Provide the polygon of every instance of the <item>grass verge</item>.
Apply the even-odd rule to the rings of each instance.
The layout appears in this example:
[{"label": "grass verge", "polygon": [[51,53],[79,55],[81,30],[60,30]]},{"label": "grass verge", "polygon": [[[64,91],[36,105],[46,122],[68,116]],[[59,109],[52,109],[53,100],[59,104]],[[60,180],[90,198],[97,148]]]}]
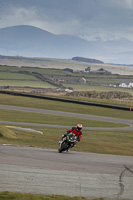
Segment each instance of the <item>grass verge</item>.
[{"label": "grass verge", "polygon": [[58,115],[44,114],[32,112],[22,111],[12,110],[4,109],[0,109],[0,120],[5,121],[23,122],[32,123],[48,124],[57,125],[62,125],[73,126],[79,123],[83,124],[84,127],[114,127],[126,127],[129,125],[118,123],[117,123],[102,121],[94,120],[81,118],[71,117],[60,116]]},{"label": "grass verge", "polygon": [[7,105],[11,105],[25,107],[36,108],[43,109],[54,110],[70,112],[78,113],[95,115],[111,117],[117,118],[132,119],[133,119],[133,112],[121,110],[105,108],[93,106],[82,105],[71,103],[61,102],[49,100],[40,99],[25,97],[15,96],[4,94],[0,94],[0,104]]},{"label": "grass verge", "polygon": [[83,197],[71,197],[60,195],[47,195],[35,194],[25,193],[21,194],[23,193],[7,192],[8,191],[4,192],[1,192],[0,195],[0,200],[21,200],[19,199],[24,200],[108,200],[106,199],[100,198],[90,199]]},{"label": "grass verge", "polygon": [[[129,156],[133,156],[133,133],[130,131],[88,131],[84,130],[83,132],[83,136],[81,140],[77,145],[76,147],[72,149],[73,151],[84,152],[100,153],[104,154],[125,155]],[[54,128],[44,128],[43,130],[38,128],[39,131],[40,129],[43,133],[43,135],[32,133],[15,129],[6,128],[5,130],[6,132],[6,136],[5,134],[1,134],[0,141],[1,144],[9,144],[23,146],[38,147],[43,148],[58,149],[58,142],[61,138],[61,135],[65,133],[66,129]],[[16,137],[9,136],[11,130],[12,134],[12,131]]]}]

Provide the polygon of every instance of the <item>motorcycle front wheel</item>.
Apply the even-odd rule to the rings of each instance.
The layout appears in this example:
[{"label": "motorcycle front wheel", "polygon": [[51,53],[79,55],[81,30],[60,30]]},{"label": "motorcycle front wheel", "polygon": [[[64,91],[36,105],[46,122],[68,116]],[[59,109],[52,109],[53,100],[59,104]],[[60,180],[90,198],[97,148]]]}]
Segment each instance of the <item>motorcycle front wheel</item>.
[{"label": "motorcycle front wheel", "polygon": [[62,143],[60,148],[58,150],[59,153],[63,153],[61,152],[64,151],[68,149],[68,144],[66,143]]}]

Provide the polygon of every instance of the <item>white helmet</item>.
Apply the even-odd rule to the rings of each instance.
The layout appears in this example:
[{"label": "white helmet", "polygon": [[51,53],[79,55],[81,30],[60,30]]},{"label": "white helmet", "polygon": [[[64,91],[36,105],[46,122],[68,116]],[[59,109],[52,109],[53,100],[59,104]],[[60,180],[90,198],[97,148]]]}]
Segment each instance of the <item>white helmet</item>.
[{"label": "white helmet", "polygon": [[82,129],[82,124],[77,124],[77,129],[80,130]]}]

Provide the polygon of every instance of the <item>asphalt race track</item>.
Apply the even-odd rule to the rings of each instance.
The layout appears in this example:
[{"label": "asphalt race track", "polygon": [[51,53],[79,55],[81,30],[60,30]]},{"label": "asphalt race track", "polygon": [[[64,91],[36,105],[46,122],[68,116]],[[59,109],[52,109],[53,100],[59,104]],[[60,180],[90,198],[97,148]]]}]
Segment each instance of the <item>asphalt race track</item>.
[{"label": "asphalt race track", "polygon": [[58,153],[57,150],[34,148],[29,147],[24,147],[6,146],[0,145],[0,191],[13,191],[33,193],[52,194],[59,194],[71,196],[98,197],[118,198],[118,197],[130,199],[133,199],[133,175],[128,171],[124,174],[122,182],[124,189],[120,184],[119,177],[121,173],[124,169],[124,163],[127,166],[131,166],[133,163],[132,157],[122,156],[106,155],[90,153],[79,153],[75,152],[63,153]]},{"label": "asphalt race track", "polygon": [[[5,145],[0,144],[0,191],[12,191],[25,192],[47,194],[58,194],[70,196],[82,196],[90,198],[94,198],[98,197],[109,198],[133,199],[133,156],[122,156],[108,155],[89,153],[76,152],[70,151],[71,152],[58,153],[58,151],[53,149],[44,149],[40,148],[24,147]],[[132,125],[133,124],[132,120],[126,120],[95,116],[71,113],[71,117],[72,116],[95,119],[107,121],[112,121],[120,123],[130,124],[131,125],[120,129],[133,130]],[[65,116],[69,113],[55,111],[51,111],[36,109],[0,105],[0,108],[9,109],[25,110],[32,112],[51,113]],[[10,124],[18,124],[16,123],[8,122]],[[87,129],[91,129],[91,127],[84,127]],[[33,124],[28,124],[26,125],[33,126]]]}]

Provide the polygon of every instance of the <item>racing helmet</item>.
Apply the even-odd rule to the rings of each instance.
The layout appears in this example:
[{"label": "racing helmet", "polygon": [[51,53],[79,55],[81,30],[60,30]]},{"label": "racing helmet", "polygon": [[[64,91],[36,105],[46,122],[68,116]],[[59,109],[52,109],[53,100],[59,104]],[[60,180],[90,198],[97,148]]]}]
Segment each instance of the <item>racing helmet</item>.
[{"label": "racing helmet", "polygon": [[77,124],[77,130],[81,130],[82,128],[82,124]]}]

